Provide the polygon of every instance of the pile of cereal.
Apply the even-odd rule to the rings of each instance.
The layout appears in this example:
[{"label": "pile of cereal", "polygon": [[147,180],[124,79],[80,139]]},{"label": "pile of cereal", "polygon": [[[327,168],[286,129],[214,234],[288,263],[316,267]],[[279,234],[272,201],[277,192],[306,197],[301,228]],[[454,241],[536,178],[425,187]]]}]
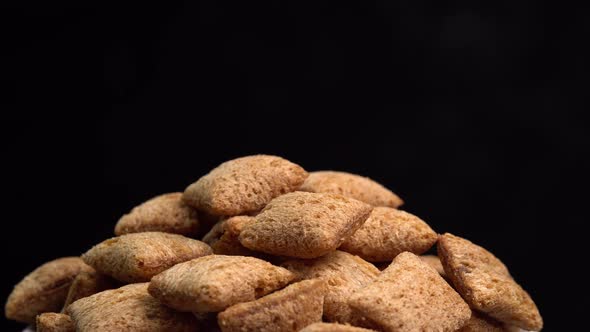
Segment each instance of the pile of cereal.
[{"label": "pile of cereal", "polygon": [[[120,218],[115,227],[116,236],[97,244],[80,257],[60,258],[41,265],[16,285],[6,303],[5,314],[7,318],[35,326],[38,331],[269,331],[485,331],[542,330],[543,323],[537,307],[529,295],[511,276],[505,265],[489,251],[465,239],[448,233],[439,235],[417,216],[398,209],[404,203],[397,195],[371,179],[348,173],[331,171],[307,172],[297,164],[276,156],[255,155],[224,162],[180,193],[165,194],[144,202]],[[438,256],[423,255],[436,244]]]}]

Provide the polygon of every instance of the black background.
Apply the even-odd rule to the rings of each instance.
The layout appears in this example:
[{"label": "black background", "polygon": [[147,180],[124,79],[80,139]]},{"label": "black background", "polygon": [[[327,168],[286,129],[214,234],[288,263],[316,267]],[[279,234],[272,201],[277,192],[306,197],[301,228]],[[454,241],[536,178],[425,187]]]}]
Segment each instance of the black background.
[{"label": "black background", "polygon": [[[160,193],[180,190],[226,159],[262,152],[284,156],[309,170],[336,169],[370,176],[396,191],[406,202],[405,209],[425,219],[437,232],[451,232],[468,238],[496,253],[537,302],[549,332],[576,326],[588,306],[583,245],[588,202],[587,173],[589,167],[587,104],[588,59],[584,53],[589,27],[586,10],[535,1],[401,1],[324,1],[312,4],[295,1],[215,1],[117,4],[105,1],[99,8],[64,2],[1,9],[3,93],[2,132],[4,189],[2,247],[4,262],[1,298],[5,299],[14,284],[38,265],[56,257],[79,254],[111,235],[118,217],[137,204]],[[17,330],[21,326],[11,322],[5,330]]]}]

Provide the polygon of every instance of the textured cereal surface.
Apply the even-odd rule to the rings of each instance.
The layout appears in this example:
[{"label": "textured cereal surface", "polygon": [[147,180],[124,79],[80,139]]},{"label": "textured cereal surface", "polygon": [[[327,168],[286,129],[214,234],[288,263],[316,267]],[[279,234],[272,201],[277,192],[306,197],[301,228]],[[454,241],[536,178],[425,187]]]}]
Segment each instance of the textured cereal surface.
[{"label": "textured cereal surface", "polygon": [[464,326],[457,332],[507,332],[511,330],[506,328],[505,328],[503,324],[492,318],[488,317],[483,314],[476,311],[472,311],[472,315],[470,319],[465,326]]},{"label": "textured cereal surface", "polygon": [[309,325],[299,332],[370,332],[375,330],[371,330],[354,326],[335,323],[326,323],[320,322]]},{"label": "textured cereal surface", "polygon": [[437,240],[438,235],[423,221],[419,218],[407,212],[387,207],[375,207],[366,221],[361,227],[340,246],[340,250],[346,251],[359,256],[366,260],[373,262],[383,262],[390,261],[402,252],[408,251],[418,255],[423,253],[430,249]]},{"label": "textured cereal surface", "polygon": [[295,332],[312,323],[321,321],[324,295],[326,290],[324,281],[315,279],[302,281],[291,285],[281,290],[254,301],[237,304],[218,314],[218,324],[223,332],[251,332]]},{"label": "textured cereal surface", "polygon": [[447,233],[439,237],[438,248],[438,254],[447,275],[451,280],[455,287],[467,302],[474,308],[506,324],[516,326],[528,330],[539,331],[543,326],[543,321],[537,308],[530,296],[510,275],[505,265],[491,253],[483,248],[465,239]]},{"label": "textured cereal surface", "polygon": [[317,171],[310,173],[308,177],[300,188],[301,191],[331,193],[338,194],[356,199],[375,206],[383,206],[397,208],[403,204],[402,199],[392,192],[380,184],[369,178],[350,173],[333,171]]},{"label": "textured cereal surface", "polygon": [[426,263],[437,271],[441,276],[446,277],[446,275],[444,271],[444,269],[438,256],[432,255],[423,255],[419,257],[422,261]]},{"label": "textured cereal surface", "polygon": [[69,288],[76,275],[82,271],[88,271],[93,270],[78,257],[67,257],[57,259],[46,263],[40,266],[29,274],[15,286],[8,298],[5,307],[5,316],[9,319],[31,324],[35,322],[36,316],[44,312],[59,312],[64,304]]},{"label": "textured cereal surface", "polygon": [[324,302],[324,309],[323,316],[325,320],[334,322],[347,323],[355,325],[359,325],[361,321],[359,316],[354,314],[348,304],[348,299],[354,291],[369,283],[377,277],[380,272],[376,267],[357,256],[341,251],[335,251],[316,259],[310,260],[297,259],[285,262],[281,265],[294,272],[300,279],[310,279],[317,278],[325,280],[327,284],[327,291]]},{"label": "textured cereal surface", "polygon": [[64,303],[62,311],[72,303],[81,298],[86,297],[105,290],[120,287],[119,282],[90,268],[92,271],[83,271],[78,274],[73,281],[68,291],[66,299]]},{"label": "textured cereal surface", "polygon": [[349,302],[352,308],[364,316],[370,323],[374,324],[384,331],[455,331],[465,325],[471,315],[469,307],[456,291],[452,289],[440,275],[417,256],[408,252],[404,252],[396,257],[390,266],[382,272],[373,282],[358,290],[350,297]]},{"label": "textured cereal surface", "polygon": [[109,239],[102,242],[92,248],[82,256],[83,260],[99,272],[124,282],[136,282],[149,281],[155,275],[178,263],[206,255],[212,254],[211,248],[203,242],[179,235],[159,232],[145,232],[143,233],[132,233]]},{"label": "textured cereal surface", "polygon": [[36,332],[75,332],[75,327],[71,319],[68,315],[57,313],[51,313],[50,312],[41,314],[36,317]]},{"label": "textured cereal surface", "polygon": [[183,313],[175,311],[165,306],[148,294],[147,289],[148,283],[137,283],[124,286],[120,288],[101,292],[81,299],[70,305],[65,312],[71,316],[77,332],[97,331],[106,332],[131,331],[180,331],[198,331],[196,317],[189,313]]},{"label": "textured cereal surface", "polygon": [[299,192],[293,192],[274,199],[256,216],[254,221],[246,225],[239,236],[240,243],[250,249],[276,255],[300,258],[315,258],[335,250],[352,234],[363,225],[373,207],[357,200],[334,194]]},{"label": "textured cereal surface", "polygon": [[115,227],[115,235],[121,235],[131,233],[146,232],[150,232],[154,231],[179,234],[188,236],[192,236],[196,235],[199,225],[199,221],[197,211],[193,208],[187,205],[182,199],[182,193],[168,193],[153,198],[135,207],[131,211],[120,218]]},{"label": "textured cereal surface", "polygon": [[286,269],[252,257],[213,255],[203,257],[179,264],[155,276],[150,282],[149,291],[154,297],[170,307],[180,311],[205,312],[216,312],[221,311],[234,304],[254,300],[286,285],[295,279],[295,275]]},{"label": "textured cereal surface", "polygon": [[235,159],[223,163],[201,178],[196,182],[187,187],[184,193],[183,198],[188,204],[211,214],[233,216],[260,210],[275,197],[298,189],[309,174],[300,166],[280,157],[267,155],[255,155]]},{"label": "textured cereal surface", "polygon": [[203,238],[203,242],[207,243],[212,249],[215,254],[226,255],[231,255],[252,256],[257,254],[255,252],[243,246],[239,241],[238,237],[245,225],[253,221],[256,218],[249,216],[235,216],[221,221],[214,225],[212,229]]}]

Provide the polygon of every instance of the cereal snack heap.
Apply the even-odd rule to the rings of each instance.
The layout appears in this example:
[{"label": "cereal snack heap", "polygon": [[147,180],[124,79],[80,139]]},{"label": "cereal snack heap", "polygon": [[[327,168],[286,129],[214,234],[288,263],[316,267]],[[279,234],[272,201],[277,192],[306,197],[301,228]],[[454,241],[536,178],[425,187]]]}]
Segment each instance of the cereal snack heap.
[{"label": "cereal snack heap", "polygon": [[[41,265],[16,285],[5,305],[5,316],[45,332],[88,331],[267,331],[341,332],[351,331],[540,331],[544,323],[532,298],[513,278],[504,264],[489,251],[463,238],[447,233],[439,235],[422,219],[398,208],[404,203],[397,195],[371,179],[348,173],[331,171],[308,172],[298,165],[277,156],[256,155],[239,158],[223,163],[179,193],[170,193],[155,197],[139,205],[120,218],[114,228],[115,236],[96,245],[80,256],[60,258]],[[423,255],[435,246],[438,255]]]}]

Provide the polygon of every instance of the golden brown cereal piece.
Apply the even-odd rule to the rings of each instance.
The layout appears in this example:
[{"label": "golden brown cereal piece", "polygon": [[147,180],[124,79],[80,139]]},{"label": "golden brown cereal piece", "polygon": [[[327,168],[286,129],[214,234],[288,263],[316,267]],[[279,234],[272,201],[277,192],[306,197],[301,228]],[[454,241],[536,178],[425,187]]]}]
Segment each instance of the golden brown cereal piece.
[{"label": "golden brown cereal piece", "polygon": [[423,221],[419,218],[407,212],[387,207],[375,207],[362,227],[346,240],[340,247],[341,250],[357,255],[366,260],[373,262],[381,262],[390,261],[401,252],[408,251],[418,255],[423,253],[430,249],[437,240],[437,234]]},{"label": "golden brown cereal piece", "polygon": [[465,325],[471,315],[469,307],[438,273],[412,253],[404,252],[396,257],[390,266],[386,269],[371,283],[355,292],[349,299],[349,304],[371,323],[377,325],[384,331],[455,331]]},{"label": "golden brown cereal piece", "polygon": [[335,323],[326,323],[320,322],[309,325],[299,332],[370,332],[375,330],[371,330],[354,326]]},{"label": "golden brown cereal piece", "polygon": [[528,330],[539,331],[543,326],[543,321],[535,304],[527,292],[513,280],[504,264],[490,252],[465,239],[447,233],[439,237],[438,254],[446,273],[458,291],[469,304],[473,308],[482,312],[506,324],[516,326]]},{"label": "golden brown cereal piece", "polygon": [[314,260],[293,260],[283,263],[283,266],[297,274],[299,278],[304,279],[320,278],[327,282],[327,293],[325,297],[323,316],[325,320],[329,321],[359,325],[360,320],[358,315],[353,314],[347,302],[352,293],[364,285],[370,282],[378,276],[380,272],[376,267],[360,258],[345,252],[339,251],[335,251]]},{"label": "golden brown cereal piece", "polygon": [[433,268],[442,276],[446,278],[446,275],[443,267],[438,256],[430,255],[421,255],[423,256],[419,256],[422,261],[426,263]]},{"label": "golden brown cereal piece", "polygon": [[254,217],[248,216],[235,216],[219,222],[203,237],[203,242],[209,244],[215,254],[226,255],[234,255],[251,256],[255,255],[255,252],[243,246],[239,241],[238,237],[245,225],[255,220]]},{"label": "golden brown cereal piece", "polygon": [[149,281],[155,275],[178,263],[199,257],[212,254],[211,248],[203,242],[179,235],[159,232],[146,232],[142,233],[132,233],[109,239],[100,243],[92,248],[82,256],[85,262],[93,267],[99,272],[124,282],[136,282]]},{"label": "golden brown cereal piece", "polygon": [[461,328],[458,332],[506,332],[510,331],[501,323],[476,311],[472,311],[472,315],[466,325]]},{"label": "golden brown cereal piece", "polygon": [[180,311],[205,312],[217,312],[237,303],[254,300],[286,285],[295,279],[295,275],[286,269],[253,257],[235,256],[211,255],[178,264],[152,278],[149,288],[150,294],[168,306]]},{"label": "golden brown cereal piece", "polygon": [[276,156],[262,155],[255,155],[235,159],[223,163],[191,185],[185,190],[183,198],[190,205],[215,215],[226,215],[230,216],[244,214],[262,209],[269,201],[278,196],[295,190],[299,188],[308,175],[303,168],[285,159]]},{"label": "golden brown cereal piece", "polygon": [[247,248],[275,255],[280,255],[301,258],[315,258],[335,250],[352,234],[362,226],[372,210],[372,206],[350,198],[334,194],[299,192],[294,192],[279,197],[273,200],[255,217],[255,221],[246,225],[239,236],[240,242]]},{"label": "golden brown cereal piece", "polygon": [[66,310],[74,322],[77,332],[96,331],[106,332],[131,331],[197,331],[197,321],[194,315],[190,313],[180,313],[165,306],[147,293],[148,283],[137,283],[124,286],[120,288],[101,292],[81,299],[70,305]]},{"label": "golden brown cereal piece", "polygon": [[57,259],[46,263],[38,267],[17,284],[8,298],[5,307],[5,312],[6,318],[30,324],[34,323],[37,315],[46,312],[58,312],[62,307],[70,286],[76,275],[82,271],[92,270],[78,257],[67,257]]},{"label": "golden brown cereal piece", "polygon": [[120,218],[115,228],[115,235],[121,235],[131,233],[157,231],[162,232],[179,234],[187,236],[192,236],[196,235],[199,225],[198,215],[196,210],[185,204],[182,198],[182,193],[170,193],[155,197],[135,207],[131,211]]},{"label": "golden brown cereal piece", "polygon": [[324,296],[326,291],[325,282],[321,280],[316,279],[302,281],[291,285],[283,289],[254,301],[237,304],[218,314],[218,322],[223,332],[247,332],[251,331],[270,332],[295,332],[312,323],[321,321]]},{"label": "golden brown cereal piece", "polygon": [[356,199],[375,206],[383,206],[396,208],[402,205],[403,201],[395,194],[380,184],[369,178],[350,173],[333,171],[318,171],[311,172],[301,187],[300,191],[331,193],[338,194]]},{"label": "golden brown cereal piece", "polygon": [[69,289],[62,311],[63,312],[67,306],[79,299],[83,298],[108,289],[117,288],[120,286],[118,282],[110,277],[97,272],[94,269],[90,268],[92,270],[80,272],[73,281]]},{"label": "golden brown cereal piece", "polygon": [[47,312],[39,315],[36,318],[36,332],[75,332],[75,327],[70,317],[70,316],[64,314]]}]

